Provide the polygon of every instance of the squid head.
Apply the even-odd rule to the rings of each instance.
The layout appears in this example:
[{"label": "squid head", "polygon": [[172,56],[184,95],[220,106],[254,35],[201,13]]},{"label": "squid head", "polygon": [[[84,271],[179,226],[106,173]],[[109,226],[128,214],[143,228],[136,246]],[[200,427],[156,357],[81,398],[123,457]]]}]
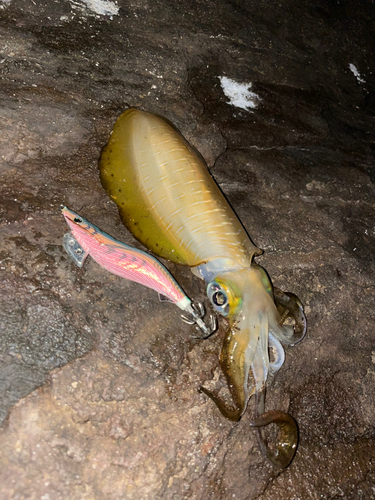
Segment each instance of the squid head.
[{"label": "squid head", "polygon": [[[301,303],[294,294],[285,294],[279,290],[274,293],[268,276],[265,270],[254,262],[249,268],[233,269],[214,275],[205,269],[200,268],[200,274],[208,281],[207,294],[214,308],[229,321],[229,327],[225,337],[220,360],[234,403],[234,408],[229,408],[217,395],[204,388],[200,389],[214,401],[223,415],[230,420],[238,421],[246,409],[249,398],[255,393],[256,398],[257,418],[250,424],[258,428],[262,449],[269,459],[277,466],[283,468],[289,465],[294,455],[298,439],[298,432],[296,423],[290,415],[280,411],[264,412],[264,401],[265,385],[268,375],[274,375],[284,362],[284,352],[281,343],[292,345],[302,339],[306,330],[306,322]],[[271,452],[267,444],[263,427],[274,422],[279,428],[279,438],[275,452]],[[292,318],[294,324],[285,324],[288,317]],[[270,352],[274,353],[270,361]]]}]

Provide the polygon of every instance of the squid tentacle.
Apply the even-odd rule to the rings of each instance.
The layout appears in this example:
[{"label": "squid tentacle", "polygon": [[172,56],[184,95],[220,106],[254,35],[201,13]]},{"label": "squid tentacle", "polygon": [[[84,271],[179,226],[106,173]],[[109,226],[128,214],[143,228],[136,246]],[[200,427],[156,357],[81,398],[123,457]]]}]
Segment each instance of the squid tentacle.
[{"label": "squid tentacle", "polygon": [[278,332],[274,332],[281,342],[287,345],[295,345],[303,339],[306,333],[307,325],[306,317],[304,312],[302,303],[296,295],[290,292],[284,292],[274,286],[274,297],[277,308],[281,318],[281,324],[285,322],[288,317],[294,320],[294,329],[292,336],[288,338]]},{"label": "squid tentacle", "polygon": [[[295,455],[298,443],[299,436],[297,423],[293,417],[287,413],[279,410],[271,410],[264,413],[264,390],[260,393],[256,394],[257,402],[257,412],[258,416],[250,422],[250,426],[258,428],[258,437],[259,445],[263,454],[272,464],[281,469],[288,467]],[[264,427],[272,423],[276,424],[279,429],[279,436],[276,445],[276,452],[270,450],[265,434]]]},{"label": "squid tentacle", "polygon": [[279,371],[283,364],[285,360],[285,355],[284,348],[276,337],[269,331],[268,343],[269,341],[269,348],[273,351],[275,359],[272,363],[270,362],[269,368],[269,372],[270,376],[274,376]]},{"label": "squid tentacle", "polygon": [[[264,350],[264,345],[260,338],[253,362],[252,368],[256,389],[255,393],[256,401],[256,409],[257,417],[249,424],[258,429],[258,439],[262,452],[268,459],[273,464],[279,468],[285,468],[290,464],[294,456],[298,442],[298,429],[295,420],[288,414],[279,410],[272,410],[265,413],[265,383],[268,371],[268,350]],[[269,448],[264,427],[272,423],[276,424],[279,428],[279,435],[276,444],[275,453]]]},{"label": "squid tentacle", "polygon": [[229,408],[225,403],[218,395],[218,394],[210,391],[203,387],[200,387],[199,391],[205,394],[214,402],[221,413],[226,418],[231,421],[238,422],[242,416],[243,410],[240,408],[234,409],[236,408]]},{"label": "squid tentacle", "polygon": [[267,343],[267,323],[262,326],[262,319],[261,315],[257,313],[255,318],[250,327],[241,329],[241,321],[248,322],[247,315],[228,331],[223,344],[220,361],[233,401],[235,408],[229,408],[223,400],[219,397],[217,393],[212,392],[203,387],[199,389],[214,401],[220,412],[227,418],[232,421],[238,421],[246,409],[248,401],[251,396],[248,384],[249,374],[257,348],[260,337],[265,337]]}]

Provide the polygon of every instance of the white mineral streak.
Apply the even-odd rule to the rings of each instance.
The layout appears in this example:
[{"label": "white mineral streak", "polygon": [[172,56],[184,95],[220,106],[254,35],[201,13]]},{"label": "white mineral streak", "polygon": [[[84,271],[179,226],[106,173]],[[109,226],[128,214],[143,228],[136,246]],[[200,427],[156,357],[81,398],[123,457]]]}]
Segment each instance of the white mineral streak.
[{"label": "white mineral streak", "polygon": [[106,16],[110,16],[111,17],[118,14],[119,10],[118,5],[114,2],[107,0],[70,0],[73,9],[79,10],[83,13],[90,14]]},{"label": "white mineral streak", "polygon": [[354,75],[357,79],[358,83],[365,83],[365,81],[361,76],[359,72],[354,64],[350,63],[349,66],[350,70],[352,71]]},{"label": "white mineral streak", "polygon": [[229,103],[232,105],[245,110],[256,109],[260,100],[261,100],[259,96],[253,92],[250,91],[252,84],[250,83],[245,84],[239,83],[231,79],[224,76],[219,77],[222,88],[225,96],[229,98]]}]

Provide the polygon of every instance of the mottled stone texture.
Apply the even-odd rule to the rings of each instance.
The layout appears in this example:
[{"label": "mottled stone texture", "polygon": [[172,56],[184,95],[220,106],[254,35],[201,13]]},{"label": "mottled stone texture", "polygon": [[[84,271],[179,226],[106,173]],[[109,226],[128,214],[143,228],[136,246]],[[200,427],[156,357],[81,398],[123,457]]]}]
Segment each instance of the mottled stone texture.
[{"label": "mottled stone texture", "polygon": [[[0,0],[0,217],[0,422],[0,499],[5,500],[157,499],[368,500],[375,499],[374,445],[375,355],[375,260],[374,117],[375,109],[374,62],[375,5],[369,1],[204,1],[118,0],[119,14],[94,13],[94,6],[104,2]],[[115,119],[129,104],[170,118],[203,154],[214,176],[257,245],[266,250],[258,261],[266,267],[276,286],[296,293],[305,304],[309,323],[307,339],[287,351],[285,364],[268,391],[267,407],[288,410],[299,422],[300,443],[294,463],[280,474],[264,461],[249,425],[254,403],[237,425],[226,421],[198,390],[201,384],[218,389],[224,385],[218,361],[225,325],[208,341],[193,339],[194,329],[182,323],[176,307],[159,302],[155,292],[110,275],[89,259],[82,270],[73,266],[61,248],[62,235],[68,229],[57,207],[63,203],[122,241],[138,245],[121,224],[115,207],[99,184],[97,162]],[[259,96],[258,107],[249,111],[229,105],[218,76],[253,85],[251,90]],[[168,266],[191,297],[204,300],[204,285],[186,269]]]}]

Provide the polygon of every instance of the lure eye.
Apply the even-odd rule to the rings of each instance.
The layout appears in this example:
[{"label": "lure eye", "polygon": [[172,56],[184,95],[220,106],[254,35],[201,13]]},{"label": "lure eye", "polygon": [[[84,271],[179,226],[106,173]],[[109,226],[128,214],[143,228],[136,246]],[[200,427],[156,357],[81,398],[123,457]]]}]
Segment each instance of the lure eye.
[{"label": "lure eye", "polygon": [[78,217],[75,217],[74,220],[75,223],[82,223],[82,219]]}]

